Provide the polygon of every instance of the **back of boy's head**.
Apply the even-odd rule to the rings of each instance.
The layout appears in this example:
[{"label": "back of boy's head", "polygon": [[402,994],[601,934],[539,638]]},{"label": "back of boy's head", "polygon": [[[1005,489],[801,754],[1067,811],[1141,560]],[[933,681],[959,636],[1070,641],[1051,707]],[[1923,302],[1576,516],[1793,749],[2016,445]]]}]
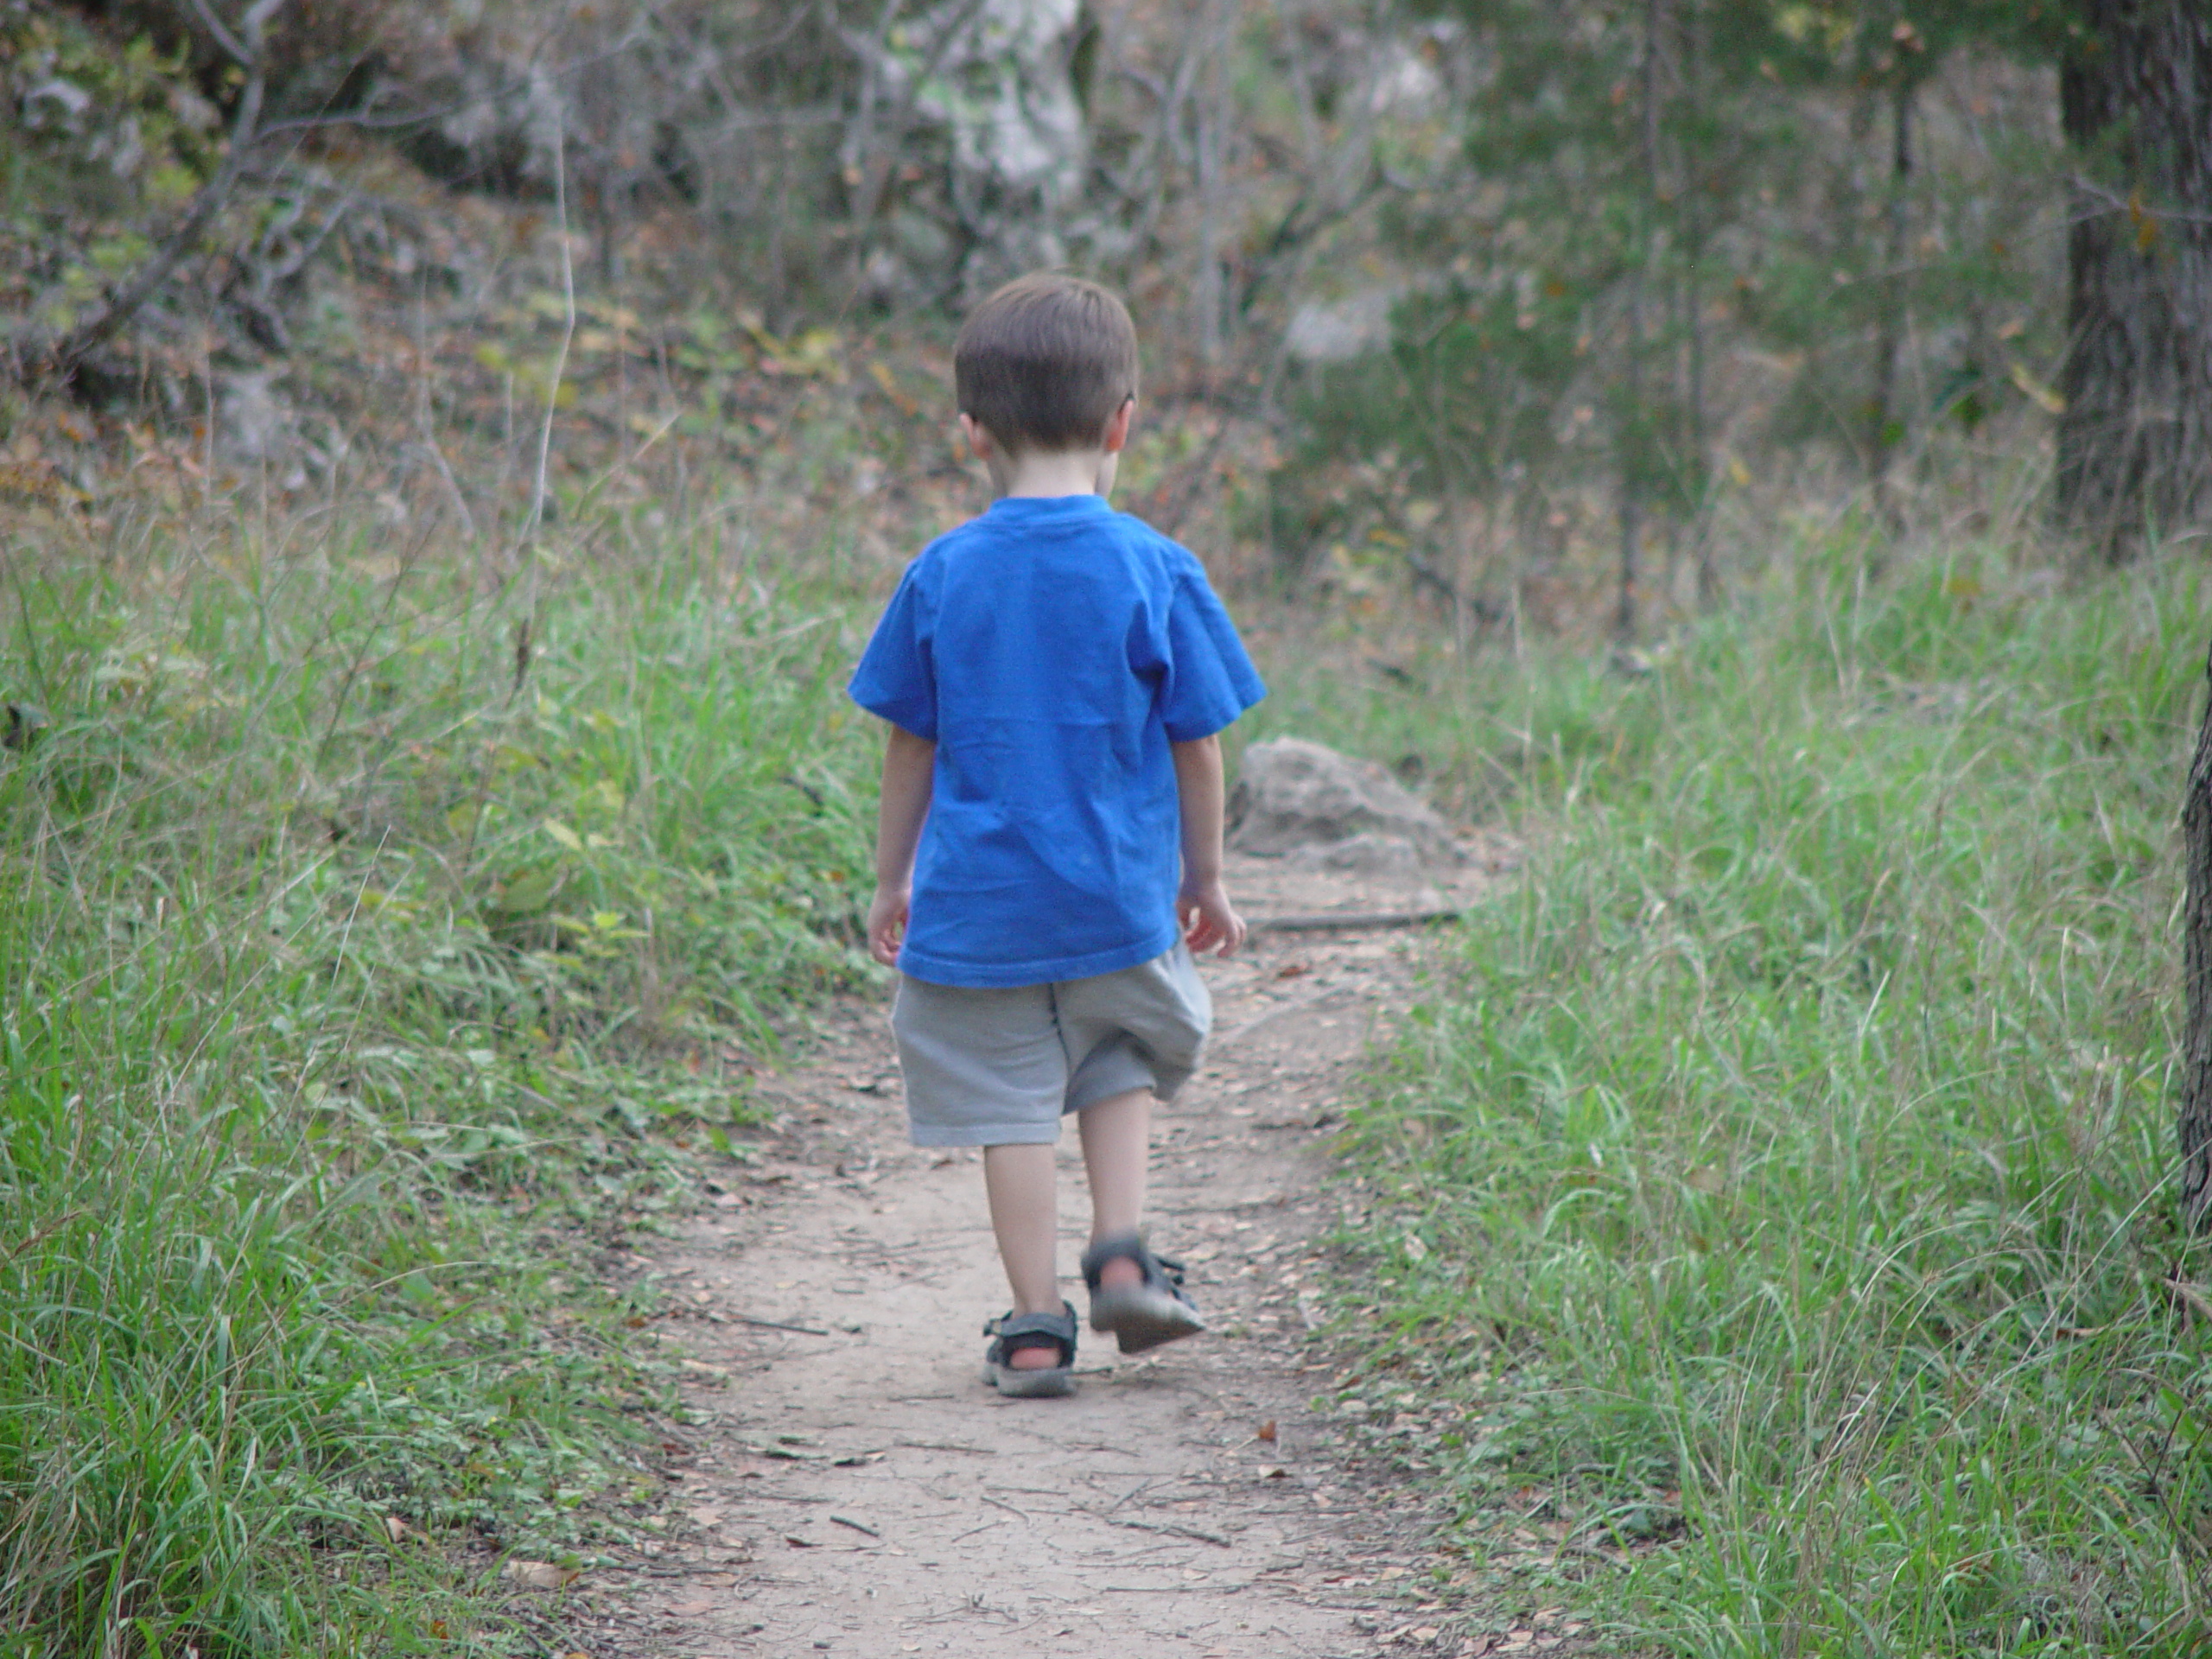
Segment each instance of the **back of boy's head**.
[{"label": "back of boy's head", "polygon": [[957,409],[979,423],[1007,453],[1060,453],[1098,445],[1116,412],[1137,392],[1138,363],[1135,329],[1122,302],[1098,285],[1065,275],[1036,272],[1003,285],[969,313],[954,348]]}]

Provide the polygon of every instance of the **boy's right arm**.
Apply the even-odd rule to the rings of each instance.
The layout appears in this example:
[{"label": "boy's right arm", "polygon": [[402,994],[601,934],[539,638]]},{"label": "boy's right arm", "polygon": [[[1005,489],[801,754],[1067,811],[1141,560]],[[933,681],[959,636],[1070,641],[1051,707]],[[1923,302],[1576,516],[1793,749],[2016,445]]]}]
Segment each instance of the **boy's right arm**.
[{"label": "boy's right arm", "polygon": [[885,755],[880,792],[875,864],[876,887],[867,921],[870,955],[881,964],[895,968],[908,917],[915,854],[931,803],[935,744],[895,725],[891,729]]}]

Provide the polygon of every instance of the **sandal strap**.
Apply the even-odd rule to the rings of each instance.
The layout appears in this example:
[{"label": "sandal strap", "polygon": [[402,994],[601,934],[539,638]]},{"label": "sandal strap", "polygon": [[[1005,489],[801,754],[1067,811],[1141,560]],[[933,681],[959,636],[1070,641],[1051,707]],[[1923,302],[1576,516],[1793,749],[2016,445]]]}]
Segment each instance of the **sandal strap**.
[{"label": "sandal strap", "polygon": [[1071,1363],[1076,1351],[1077,1320],[1071,1305],[1064,1301],[1060,1314],[1041,1313],[1021,1314],[1009,1313],[984,1324],[984,1334],[996,1338],[999,1351],[1007,1357],[1022,1350],[1052,1347],[1059,1351],[1063,1364]]},{"label": "sandal strap", "polygon": [[1088,1287],[1095,1293],[1100,1287],[1100,1274],[1106,1263],[1116,1260],[1129,1260],[1137,1264],[1147,1284],[1183,1286],[1185,1269],[1181,1261],[1155,1255],[1147,1248],[1140,1234],[1133,1232],[1103,1238],[1085,1250],[1080,1266]]}]

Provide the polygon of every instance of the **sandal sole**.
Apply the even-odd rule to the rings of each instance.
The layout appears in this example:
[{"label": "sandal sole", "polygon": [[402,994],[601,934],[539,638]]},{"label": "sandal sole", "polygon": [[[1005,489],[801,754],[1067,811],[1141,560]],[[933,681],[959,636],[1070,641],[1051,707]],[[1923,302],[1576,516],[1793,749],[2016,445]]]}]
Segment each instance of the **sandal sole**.
[{"label": "sandal sole", "polygon": [[982,1379],[1004,1396],[1028,1398],[1060,1397],[1074,1394],[1076,1386],[1071,1369],[1056,1367],[1033,1370],[1018,1370],[995,1364],[987,1364]]},{"label": "sandal sole", "polygon": [[1114,1334],[1122,1354],[1136,1353],[1205,1332],[1207,1326],[1195,1309],[1178,1299],[1154,1291],[1132,1287],[1122,1291],[1103,1291],[1093,1296],[1089,1321],[1093,1330]]}]

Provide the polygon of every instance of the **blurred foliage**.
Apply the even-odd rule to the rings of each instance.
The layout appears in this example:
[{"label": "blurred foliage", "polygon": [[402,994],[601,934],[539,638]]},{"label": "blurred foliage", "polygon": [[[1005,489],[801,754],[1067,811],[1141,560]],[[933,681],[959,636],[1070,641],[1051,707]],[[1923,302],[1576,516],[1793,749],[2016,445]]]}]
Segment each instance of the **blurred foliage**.
[{"label": "blurred foliage", "polygon": [[[1290,517],[1322,525],[1348,460],[1392,451],[1420,493],[1472,499],[1521,543],[1520,570],[1543,563],[1542,519],[1598,491],[1640,498],[1675,534],[1695,534],[1731,469],[1823,449],[1870,476],[1939,447],[2033,426],[2056,402],[2049,386],[2062,344],[2062,154],[2050,56],[2064,38],[2055,8],[2023,4],[1773,6],[1764,0],[1684,0],[1555,6],[1475,0],[1438,9],[1477,74],[1450,116],[1457,145],[1393,200],[1384,226],[1406,264],[1386,345],[1293,378],[1306,464],[1287,483]],[[1477,582],[1512,579],[1476,564]]]},{"label": "blurred foliage", "polygon": [[0,11],[0,305],[15,316],[14,327],[56,331],[149,251],[147,213],[172,212],[191,195],[212,168],[219,141],[220,111],[194,84],[188,52],[164,48],[145,34],[122,37],[68,10],[10,0]]},{"label": "blurred foliage", "polygon": [[[352,459],[404,497],[434,448],[500,442],[522,476],[534,407],[557,405],[562,461],[690,405],[671,434],[761,419],[760,387],[849,371],[829,340],[883,326],[931,377],[945,316],[1017,264],[1065,260],[1125,287],[1145,332],[1152,414],[1192,423],[1132,502],[1217,557],[1325,580],[1348,558],[1462,618],[1555,617],[1612,554],[1614,502],[1637,506],[1655,591],[1679,565],[1713,577],[1715,511],[1750,480],[1876,481],[1891,517],[1952,459],[2028,454],[2060,398],[2063,173],[2052,62],[2070,38],[2064,9],[2035,1],[1513,0],[1206,0],[1193,11],[1157,3],[592,8],[505,0],[486,6],[285,6],[271,24],[271,136],[213,236],[73,390],[84,404],[156,427],[213,426],[217,463],[270,464],[278,479],[327,474],[334,447],[309,429],[406,424]],[[7,0],[0,116],[15,131],[0,265],[13,339],[76,320],[170,227],[216,154],[240,78],[194,9],[155,0],[84,8]]]}]

